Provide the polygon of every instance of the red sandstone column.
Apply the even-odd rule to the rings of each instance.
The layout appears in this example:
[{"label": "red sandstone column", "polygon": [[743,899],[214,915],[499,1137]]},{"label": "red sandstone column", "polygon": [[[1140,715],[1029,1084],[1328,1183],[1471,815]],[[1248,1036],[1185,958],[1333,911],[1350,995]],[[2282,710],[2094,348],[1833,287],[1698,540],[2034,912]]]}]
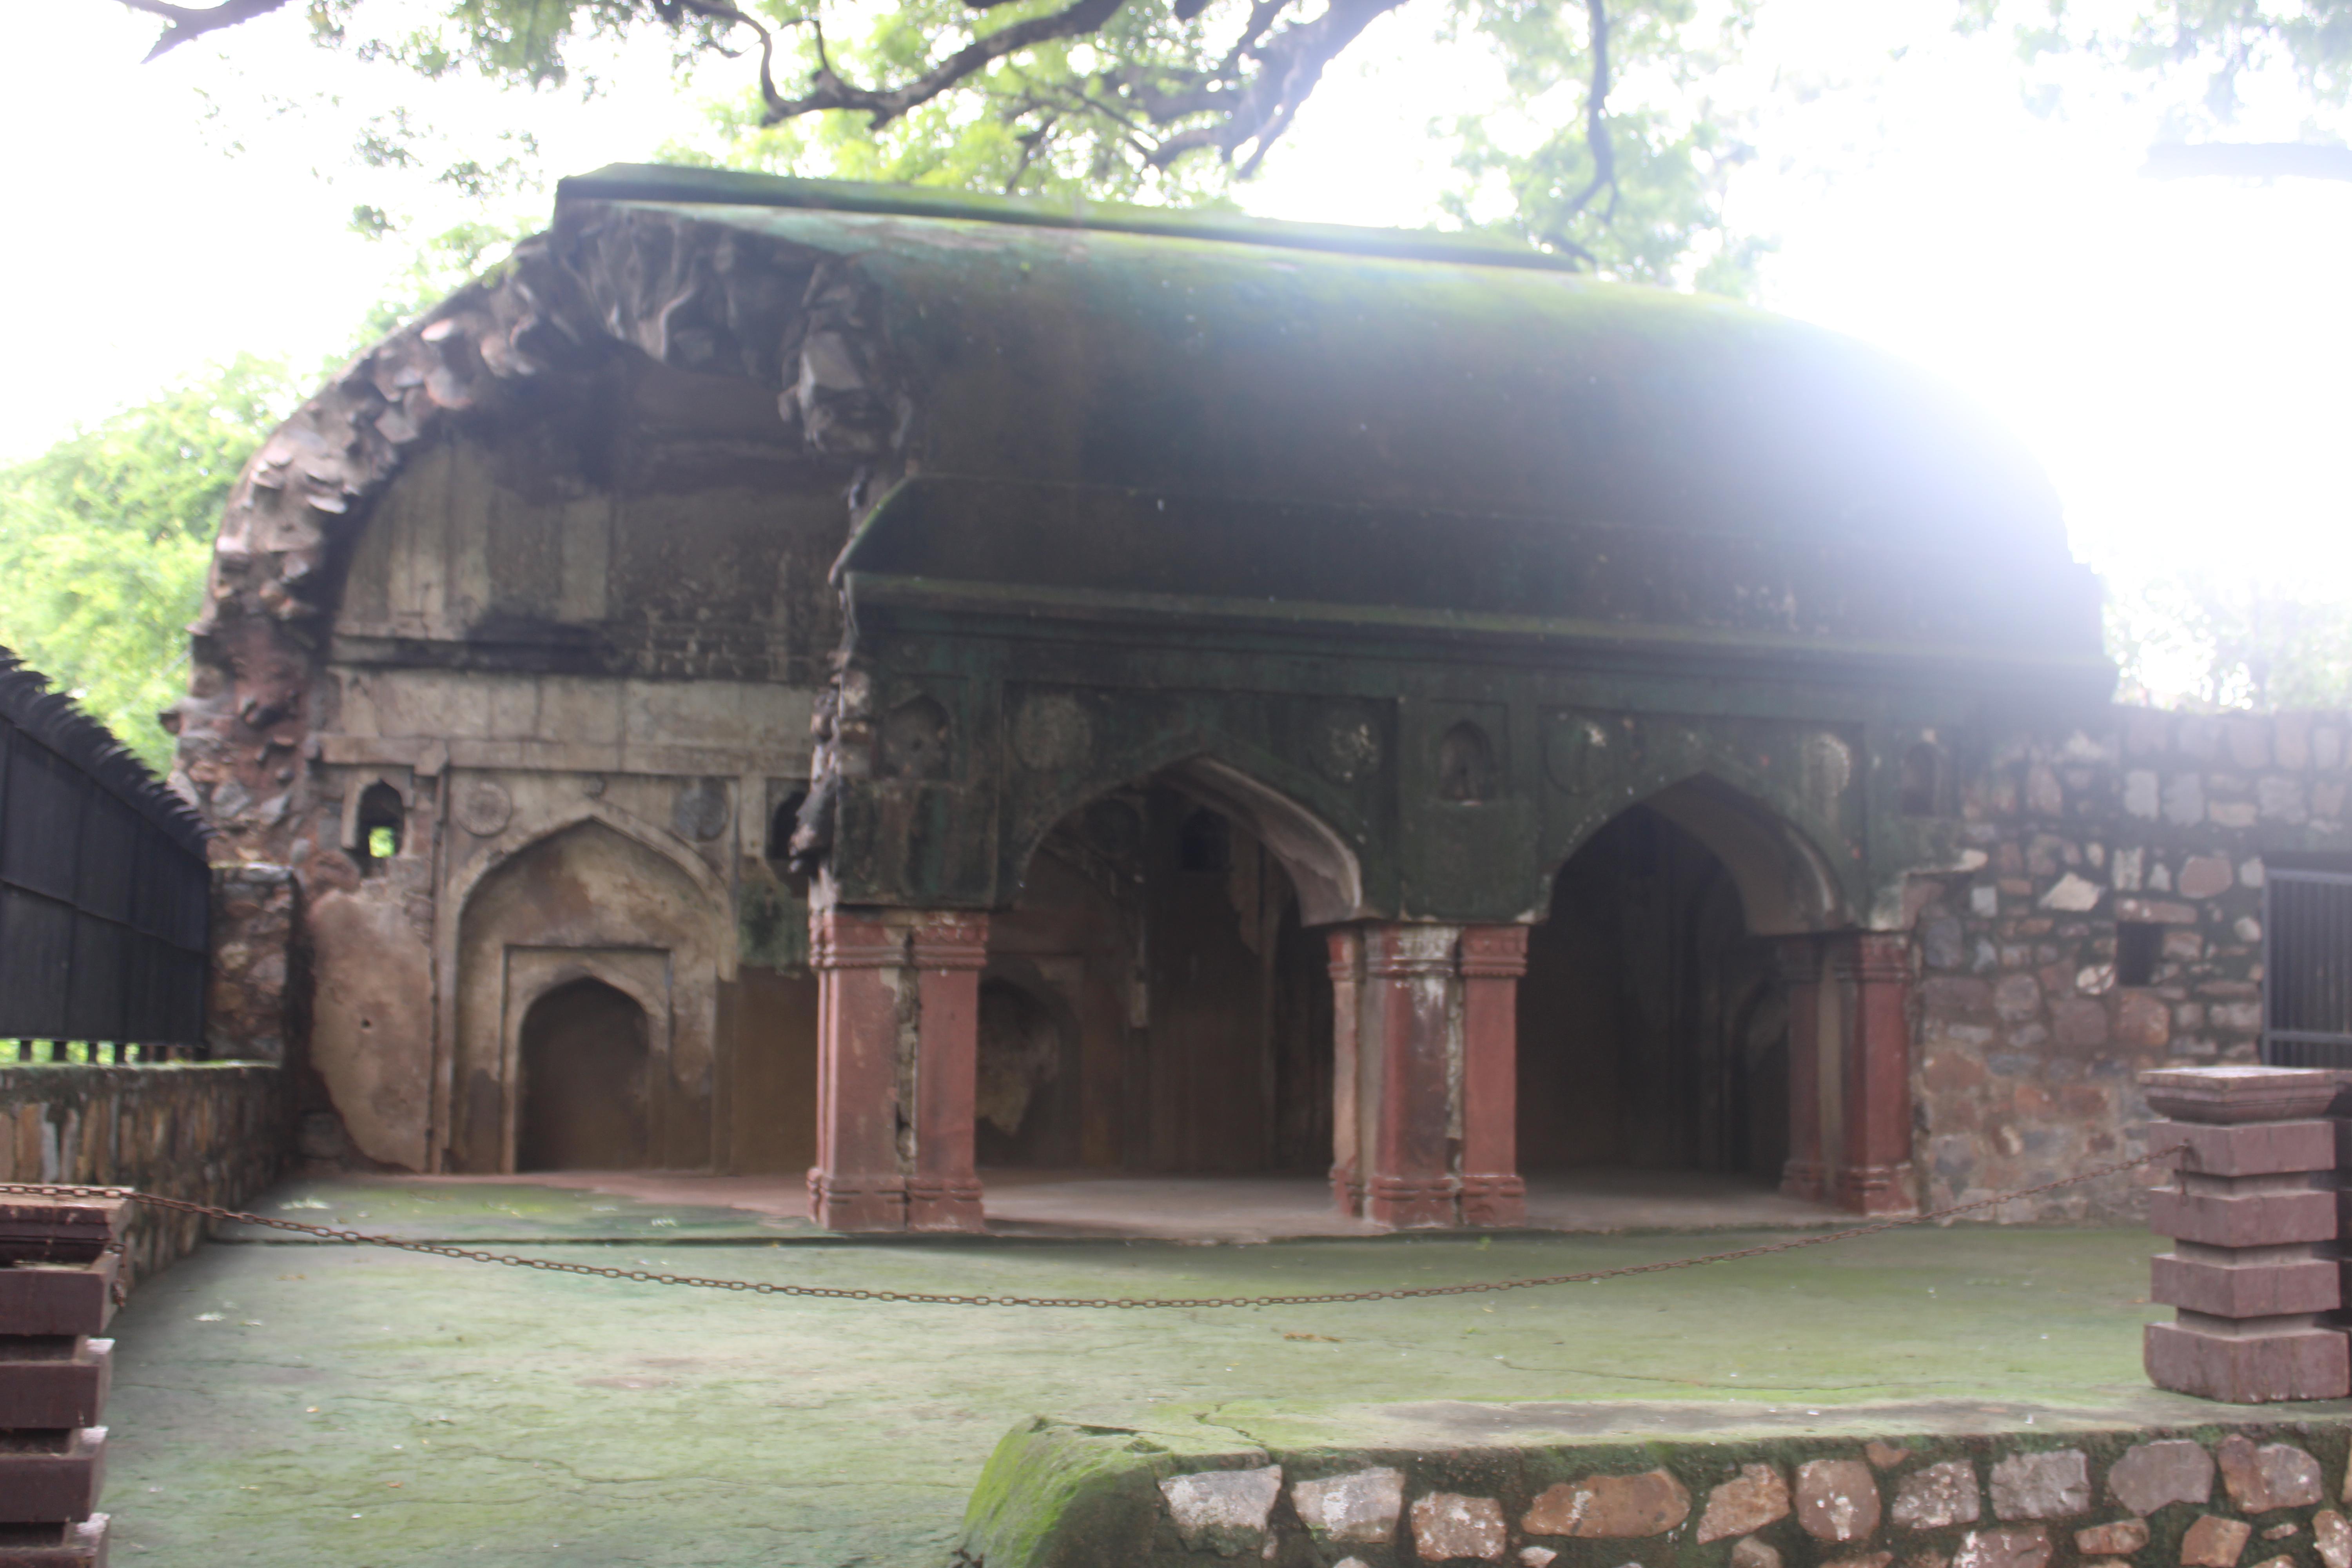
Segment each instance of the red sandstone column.
[{"label": "red sandstone column", "polygon": [[1458,928],[1434,925],[1381,924],[1365,927],[1364,1009],[1371,1019],[1364,1070],[1372,1102],[1362,1109],[1371,1116],[1370,1168],[1364,1171],[1365,1217],[1391,1228],[1449,1227],[1456,1223],[1458,1185],[1451,1167],[1454,1097],[1449,1061],[1450,1006]]},{"label": "red sandstone column", "polygon": [[1863,1214],[1906,1213],[1915,1208],[1911,1158],[1913,1136],[1909,1022],[1906,1003],[1909,974],[1906,939],[1901,932],[1842,932],[1830,943],[1827,970],[1841,992],[1842,1052],[1842,1144],[1832,1182],[1835,1199],[1841,1207]]},{"label": "red sandstone column", "polygon": [[858,1232],[898,1231],[906,1228],[906,1191],[897,1139],[898,1057],[905,939],[878,911],[824,910],[812,915],[812,960],[820,982],[817,1162],[808,1173],[812,1221],[826,1229]]},{"label": "red sandstone column", "polygon": [[907,1183],[907,1226],[915,1231],[984,1231],[982,1186],[973,1169],[979,976],[985,965],[989,921],[985,914],[926,913],[911,928],[910,952],[918,987],[913,1167]]},{"label": "red sandstone column", "polygon": [[1787,996],[1790,1135],[1790,1147],[1780,1188],[1785,1194],[1808,1201],[1821,1202],[1828,1194],[1827,1169],[1822,1144],[1822,1084],[1820,1071],[1822,956],[1817,938],[1795,936],[1782,939],[1777,946],[1776,965]]},{"label": "red sandstone column", "polygon": [[1360,1056],[1360,1001],[1363,981],[1363,942],[1360,931],[1344,926],[1328,931],[1334,1027],[1333,1125],[1334,1161],[1329,1174],[1335,1207],[1343,1215],[1360,1218],[1365,1209],[1361,1177]]},{"label": "red sandstone column", "polygon": [[1462,986],[1462,1142],[1460,1199],[1462,1223],[1472,1226],[1506,1226],[1525,1224],[1525,1184],[1516,1167],[1517,989],[1527,968],[1528,929],[1515,925],[1466,927],[1462,932],[1457,960]]}]

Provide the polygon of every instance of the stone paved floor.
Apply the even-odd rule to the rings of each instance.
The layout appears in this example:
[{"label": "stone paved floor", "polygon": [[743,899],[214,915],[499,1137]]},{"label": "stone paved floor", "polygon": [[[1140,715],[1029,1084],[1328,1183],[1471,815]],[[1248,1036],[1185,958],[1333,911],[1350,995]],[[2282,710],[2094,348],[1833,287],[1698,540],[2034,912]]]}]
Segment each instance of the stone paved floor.
[{"label": "stone paved floor", "polygon": [[[142,1287],[119,1319],[109,1507],[118,1521],[118,1563],[166,1568],[426,1568],[488,1563],[931,1567],[942,1561],[982,1459],[1015,1420],[1040,1411],[1113,1424],[1265,1429],[1342,1406],[1461,1400],[1645,1402],[1683,1426],[1764,1410],[1869,1422],[1864,1405],[1902,1403],[1942,1424],[2179,1419],[2214,1408],[2153,1394],[2138,1376],[2149,1237],[2137,1232],[1921,1228],[1788,1255],[1581,1286],[1402,1303],[1152,1314],[902,1307],[739,1297],[303,1243],[215,1245]],[[280,1190],[269,1206],[292,1216],[479,1241],[510,1237],[538,1254],[631,1267],[846,1287],[1135,1295],[1320,1291],[1569,1271],[1748,1245],[1754,1234],[1322,1238],[1248,1247],[1034,1239],[798,1245],[759,1216],[715,1204],[652,1205],[614,1194],[516,1184],[358,1183]]]}]

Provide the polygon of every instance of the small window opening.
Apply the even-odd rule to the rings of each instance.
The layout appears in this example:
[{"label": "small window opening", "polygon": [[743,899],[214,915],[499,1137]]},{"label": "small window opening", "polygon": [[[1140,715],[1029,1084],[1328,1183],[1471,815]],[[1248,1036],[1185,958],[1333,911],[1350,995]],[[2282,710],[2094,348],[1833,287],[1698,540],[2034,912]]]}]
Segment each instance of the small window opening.
[{"label": "small window opening", "polygon": [[405,808],[398,791],[387,783],[378,782],[362,793],[358,809],[357,823],[362,874],[373,875],[400,852]]},{"label": "small window opening", "polygon": [[1438,797],[1444,801],[1465,804],[1490,801],[1496,795],[1496,771],[1491,744],[1481,728],[1465,720],[1452,726],[1440,741],[1438,763]]},{"label": "small window opening", "polygon": [[2155,984],[2161,958],[2165,927],[2154,922],[2122,921],[2116,925],[2116,982],[2122,986],[2147,986]]},{"label": "small window opening", "polygon": [[1186,872],[1222,873],[1231,870],[1232,859],[1230,826],[1223,816],[1202,807],[1185,819],[1179,831],[1179,865]]},{"label": "small window opening", "polygon": [[791,854],[791,840],[797,827],[798,816],[808,796],[808,790],[802,788],[792,792],[776,805],[771,818],[766,855],[767,858],[780,867],[789,861]]},{"label": "small window opening", "polygon": [[1937,746],[1924,742],[1909,748],[1902,758],[1900,785],[1900,813],[1906,817],[1924,817],[1937,815],[1942,758]]}]

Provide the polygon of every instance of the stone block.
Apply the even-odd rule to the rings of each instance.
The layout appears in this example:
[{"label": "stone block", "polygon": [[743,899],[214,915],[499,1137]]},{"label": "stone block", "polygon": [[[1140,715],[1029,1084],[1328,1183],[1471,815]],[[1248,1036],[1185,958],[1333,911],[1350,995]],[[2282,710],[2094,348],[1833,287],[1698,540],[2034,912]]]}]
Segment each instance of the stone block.
[{"label": "stone block", "polygon": [[2157,1256],[2151,1262],[2151,1299],[2155,1301],[2213,1316],[2238,1319],[2270,1317],[2332,1310],[2341,1304],[2340,1263],[2318,1257],[2260,1263],[2224,1262],[2168,1253]]},{"label": "stone block", "polygon": [[121,1253],[110,1253],[92,1264],[79,1266],[26,1265],[0,1268],[0,1335],[83,1337],[101,1333],[115,1310],[114,1289],[120,1272]]},{"label": "stone block", "polygon": [[2325,1499],[2319,1462],[2304,1450],[2282,1442],[2258,1446],[2246,1436],[2233,1434],[2218,1445],[2217,1458],[2227,1493],[2242,1510],[2250,1514],[2316,1504]]},{"label": "stone block", "polygon": [[2149,1126],[2147,1148],[2151,1154],[2180,1151],[2176,1170],[2230,1177],[2330,1171],[2336,1167],[2336,1124],[2329,1119],[2313,1118],[2308,1120],[2223,1125],[2160,1121]]},{"label": "stone block", "polygon": [[1382,1544],[1392,1540],[1402,1509],[1403,1474],[1394,1468],[1376,1468],[1322,1479],[1293,1482],[1291,1497],[1303,1523],[1320,1539],[1349,1544]]},{"label": "stone block", "polygon": [[95,1426],[100,1418],[110,1380],[111,1342],[60,1340],[0,1342],[0,1430],[31,1428],[61,1429]]},{"label": "stone block", "polygon": [[2047,1568],[2053,1547],[2043,1526],[2021,1527],[1968,1532],[1952,1559],[1950,1568]]},{"label": "stone block", "polygon": [[1259,1552],[1266,1541],[1266,1523],[1282,1485],[1279,1465],[1256,1468],[1198,1472],[1172,1477],[1159,1482],[1171,1516],[1186,1548],[1232,1555],[1239,1552]]},{"label": "stone block", "polygon": [[37,1528],[12,1531],[5,1542],[0,1542],[0,1568],[107,1568],[110,1521],[108,1515],[98,1513],[84,1520],[58,1524],[52,1529]]},{"label": "stone block", "polygon": [[1898,1480],[1890,1514],[1896,1526],[1916,1530],[1930,1530],[1975,1521],[1980,1517],[1980,1495],[1973,1463],[1962,1459],[1928,1466]]},{"label": "stone block", "polygon": [[2352,1391],[2352,1360],[2343,1331],[2319,1328],[2298,1329],[2276,1333],[2226,1336],[2176,1323],[2147,1324],[2144,1342],[2144,1365],[2158,1387],[2231,1403],[2248,1404],[2343,1397]]},{"label": "stone block", "polygon": [[1881,1517],[1881,1502],[1873,1471],[1860,1460],[1813,1460],[1801,1465],[1797,1471],[1795,1510],[1801,1528],[1820,1541],[1842,1542],[1865,1539],[1877,1529]]},{"label": "stone block", "polygon": [[1734,1536],[1746,1535],[1791,1512],[1790,1492],[1778,1468],[1765,1464],[1742,1465],[1739,1477],[1713,1488],[1697,1528],[1697,1541],[1703,1544]]},{"label": "stone block", "polygon": [[2333,1240],[2338,1232],[2337,1194],[2315,1190],[2236,1194],[2196,1193],[2161,1188],[2150,1194],[2148,1225],[2157,1235],[2208,1246],[2240,1248]]},{"label": "stone block", "polygon": [[1486,1561],[1501,1560],[1507,1543],[1507,1530],[1501,1504],[1494,1499],[1449,1493],[1433,1493],[1415,1500],[1410,1511],[1416,1555],[1425,1563],[1464,1558]]},{"label": "stone block", "polygon": [[1522,1522],[1527,1533],[1586,1538],[1627,1539],[1660,1535],[1682,1523],[1690,1512],[1691,1498],[1682,1483],[1668,1471],[1660,1469],[1627,1476],[1591,1475],[1574,1482],[1554,1484],[1537,1498]]},{"label": "stone block", "polygon": [[92,1427],[59,1433],[53,1445],[33,1446],[19,1434],[17,1445],[0,1451],[0,1525],[57,1523],[85,1519],[93,1512],[103,1484],[105,1428]]},{"label": "stone block", "polygon": [[[2160,1114],[2183,1121],[2222,1124],[2307,1120],[2326,1114],[2334,1100],[2334,1075],[2325,1069],[2278,1068],[2252,1064],[2151,1069],[2137,1075],[2148,1105]],[[2203,994],[2221,994],[2215,984],[2200,988]]]},{"label": "stone block", "polygon": [[2252,1532],[2252,1526],[2242,1521],[2212,1515],[2200,1516],[2184,1533],[2179,1547],[2179,1561],[2183,1568],[2235,1568]]},{"label": "stone block", "polygon": [[0,1265],[26,1262],[88,1264],[99,1258],[110,1245],[120,1238],[126,1218],[127,1198],[94,1194],[86,1198],[0,1198]]},{"label": "stone block", "polygon": [[1769,1543],[1748,1537],[1734,1543],[1728,1557],[1729,1568],[1782,1568],[1782,1558],[1779,1551]]},{"label": "stone block", "polygon": [[1990,1479],[1994,1516],[2003,1521],[2050,1520],[2074,1517],[2089,1510],[2090,1485],[2087,1456],[2075,1448],[2012,1455],[1994,1464]]},{"label": "stone block", "polygon": [[2074,1533],[2077,1551],[2087,1556],[2126,1557],[2145,1548],[2150,1536],[2145,1520],[2132,1519],[2080,1529]]},{"label": "stone block", "polygon": [[2325,1510],[2315,1514],[2312,1521],[2315,1549],[2324,1568],[2352,1568],[2352,1523],[2348,1523],[2343,1514],[2332,1510]]}]

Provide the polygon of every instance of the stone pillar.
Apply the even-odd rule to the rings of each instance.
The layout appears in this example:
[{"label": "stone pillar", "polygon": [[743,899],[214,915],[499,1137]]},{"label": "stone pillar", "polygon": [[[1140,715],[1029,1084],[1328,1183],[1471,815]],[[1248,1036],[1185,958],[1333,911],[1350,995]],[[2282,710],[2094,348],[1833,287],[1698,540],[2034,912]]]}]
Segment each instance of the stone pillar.
[{"label": "stone pillar", "polygon": [[1911,1159],[1913,1130],[1907,986],[1909,975],[1907,939],[1900,933],[1853,931],[1831,937],[1827,952],[1827,975],[1837,988],[1841,1030],[1839,1116],[1841,1136],[1831,1185],[1834,1201],[1843,1208],[1864,1214],[1904,1213],[1915,1208]]},{"label": "stone pillar", "polygon": [[914,1231],[984,1231],[981,1184],[974,1169],[977,1031],[980,973],[985,967],[989,921],[985,914],[933,914],[919,916],[910,929],[909,954],[917,986],[914,1145],[907,1187],[907,1226]]},{"label": "stone pillar", "polygon": [[1449,1227],[1457,1222],[1459,1184],[1452,1158],[1456,1109],[1451,1045],[1454,952],[1460,928],[1444,925],[1379,924],[1363,927],[1364,963],[1360,1071],[1364,1093],[1360,1108],[1366,1144],[1363,1165],[1364,1218],[1391,1228]]},{"label": "stone pillar", "polygon": [[[1822,983],[1822,957],[1818,940],[1805,935],[1780,939],[1775,955],[1776,971],[1785,989],[1788,1008],[1790,1150],[1780,1185],[1783,1194],[1811,1202],[1822,1202],[1829,1195],[1828,1164],[1824,1156],[1823,1075],[1821,1069],[1824,1051]],[[1828,1022],[1837,1022],[1833,1004]]]},{"label": "stone pillar", "polygon": [[1528,928],[1517,924],[1464,928],[1456,963],[1461,984],[1462,1083],[1460,1208],[1462,1224],[1483,1226],[1508,1226],[1525,1224],[1525,1182],[1517,1170],[1516,1140],[1517,996],[1519,979],[1527,970]]},{"label": "stone pillar", "polygon": [[1329,1176],[1335,1207],[1343,1215],[1360,1218],[1364,1212],[1364,1192],[1361,1178],[1360,1052],[1364,946],[1361,932],[1354,927],[1338,927],[1328,931],[1334,1027],[1333,1107],[1334,1159]]},{"label": "stone pillar", "polygon": [[106,1562],[110,1521],[95,1510],[103,1482],[107,1430],[100,1424],[110,1378],[110,1340],[99,1338],[116,1305],[126,1202],[101,1187],[83,1197],[0,1198],[0,1562],[55,1568]]},{"label": "stone pillar", "polygon": [[2175,1245],[2152,1261],[2151,1300],[2177,1308],[2176,1321],[2147,1326],[2143,1358],[2150,1380],[2161,1388],[2237,1404],[2343,1397],[2352,1391],[2352,1363],[2345,1331],[2322,1321],[2342,1303],[2341,1267],[2331,1256],[2338,1230],[2336,1124],[2325,1117],[2336,1094],[2334,1072],[2247,1066],[2161,1069],[2139,1075],[2149,1106],[2164,1117],[2149,1129],[2150,1151],[2180,1150],[2171,1185],[2150,1194],[2150,1226]]},{"label": "stone pillar", "polygon": [[901,999],[906,988],[906,938],[881,911],[827,909],[812,913],[812,963],[819,976],[817,1163],[808,1173],[811,1219],[823,1228],[851,1232],[899,1231],[907,1224],[907,1186],[897,1135]]}]

